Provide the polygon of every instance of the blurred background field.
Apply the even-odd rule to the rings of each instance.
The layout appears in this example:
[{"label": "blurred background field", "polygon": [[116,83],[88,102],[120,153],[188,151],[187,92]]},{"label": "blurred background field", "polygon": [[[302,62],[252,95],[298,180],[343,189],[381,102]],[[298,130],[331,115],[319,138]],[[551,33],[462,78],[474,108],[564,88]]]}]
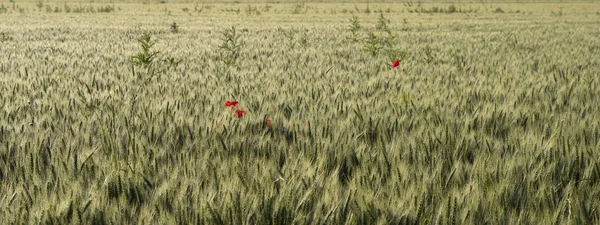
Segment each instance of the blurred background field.
[{"label": "blurred background field", "polygon": [[[431,2],[367,3],[207,2],[109,2],[21,1],[0,3],[0,218],[8,224],[502,224],[600,224],[600,94],[600,2],[562,3]],[[239,101],[239,106],[225,107],[226,100]],[[242,118],[233,117],[236,108],[246,112]],[[393,70],[391,63],[396,58],[402,62]]]}]

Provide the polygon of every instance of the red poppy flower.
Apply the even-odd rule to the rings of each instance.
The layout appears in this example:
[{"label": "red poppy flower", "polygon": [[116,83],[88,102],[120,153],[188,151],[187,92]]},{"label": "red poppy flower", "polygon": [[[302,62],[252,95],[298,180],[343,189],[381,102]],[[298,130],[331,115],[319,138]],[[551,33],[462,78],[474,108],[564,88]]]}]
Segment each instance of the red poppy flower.
[{"label": "red poppy flower", "polygon": [[237,109],[235,113],[236,113],[235,116],[236,117],[241,117],[239,118],[243,117],[244,113],[245,115],[245,111],[238,109]]},{"label": "red poppy flower", "polygon": [[267,120],[266,123],[267,121],[267,126],[270,126],[271,124],[271,120]]},{"label": "red poppy flower", "polygon": [[225,104],[225,106],[229,107],[232,106],[230,107],[236,106],[238,105],[238,101],[231,101],[233,102],[229,101],[226,101]]},{"label": "red poppy flower", "polygon": [[398,59],[396,59],[393,61],[392,68],[395,68],[399,66],[400,62]]}]

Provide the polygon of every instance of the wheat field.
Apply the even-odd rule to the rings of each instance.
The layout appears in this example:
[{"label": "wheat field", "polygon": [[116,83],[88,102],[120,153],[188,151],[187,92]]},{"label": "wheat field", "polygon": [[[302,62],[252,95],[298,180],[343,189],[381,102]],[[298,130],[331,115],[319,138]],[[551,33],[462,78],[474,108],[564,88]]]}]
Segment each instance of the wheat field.
[{"label": "wheat field", "polygon": [[[0,219],[7,224],[600,224],[600,3],[496,3],[484,0],[470,3],[427,3],[243,2],[95,2],[11,1],[0,4]],[[236,106],[226,106],[225,101],[238,101]],[[395,58],[401,65],[392,69]]]}]

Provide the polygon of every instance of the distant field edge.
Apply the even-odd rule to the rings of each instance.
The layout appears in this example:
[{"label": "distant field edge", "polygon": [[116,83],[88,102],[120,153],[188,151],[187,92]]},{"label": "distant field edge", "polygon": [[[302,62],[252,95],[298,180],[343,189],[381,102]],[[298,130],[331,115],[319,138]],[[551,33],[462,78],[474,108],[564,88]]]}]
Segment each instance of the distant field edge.
[{"label": "distant field edge", "polygon": [[[22,3],[27,2],[37,2],[41,1],[45,3],[124,3],[138,3],[151,4],[155,3],[159,4],[162,3],[166,4],[173,3],[186,3],[190,4],[199,3],[216,4],[221,3],[244,4],[254,3],[277,4],[291,4],[314,3],[338,3],[345,4],[343,3],[378,4],[386,3],[407,4],[427,4],[438,3],[442,4],[481,3],[498,3],[496,4],[509,3],[513,4],[516,3],[530,4],[549,3],[562,3],[566,4],[573,3],[600,3],[600,0],[537,0],[516,0],[512,1],[502,0],[494,1],[496,0],[489,0],[441,1],[430,0],[426,1],[396,0],[306,0],[302,1],[296,0],[130,0],[69,0],[15,0],[13,1]],[[10,1],[6,0],[5,4]]]}]

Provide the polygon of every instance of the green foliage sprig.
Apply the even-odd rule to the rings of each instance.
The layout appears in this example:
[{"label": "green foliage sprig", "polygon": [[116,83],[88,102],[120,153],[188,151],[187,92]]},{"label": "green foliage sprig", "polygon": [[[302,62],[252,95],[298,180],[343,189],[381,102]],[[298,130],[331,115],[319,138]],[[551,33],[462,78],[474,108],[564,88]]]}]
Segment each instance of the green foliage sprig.
[{"label": "green foliage sprig", "polygon": [[231,66],[235,65],[240,56],[240,52],[245,43],[241,38],[241,34],[238,32],[234,26],[230,27],[232,28],[227,28],[222,32],[221,43],[218,48],[220,49],[220,55],[221,61],[227,65],[227,66]]}]

